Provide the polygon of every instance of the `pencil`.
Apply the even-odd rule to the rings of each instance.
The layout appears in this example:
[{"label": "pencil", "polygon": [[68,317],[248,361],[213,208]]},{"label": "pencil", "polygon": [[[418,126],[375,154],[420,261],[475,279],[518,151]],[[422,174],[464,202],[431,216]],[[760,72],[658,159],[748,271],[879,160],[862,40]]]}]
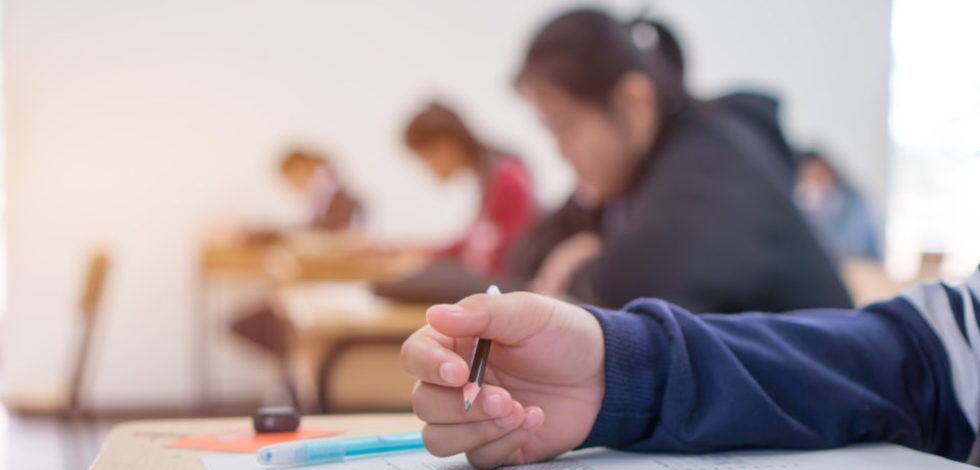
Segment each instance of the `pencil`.
[{"label": "pencil", "polygon": [[[470,363],[470,373],[467,383],[463,386],[464,411],[469,411],[478,395],[482,385],[492,342],[488,339],[484,339],[477,337],[473,347],[472,357]],[[495,285],[491,285],[486,292],[489,295],[499,295],[501,290]]]}]

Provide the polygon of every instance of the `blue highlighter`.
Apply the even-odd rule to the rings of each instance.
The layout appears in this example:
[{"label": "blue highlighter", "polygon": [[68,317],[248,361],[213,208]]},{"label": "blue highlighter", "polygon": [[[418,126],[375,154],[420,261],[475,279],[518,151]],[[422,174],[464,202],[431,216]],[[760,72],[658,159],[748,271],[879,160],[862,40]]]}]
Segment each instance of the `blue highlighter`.
[{"label": "blue highlighter", "polygon": [[412,432],[360,437],[315,439],[267,446],[259,449],[256,456],[259,464],[268,467],[287,467],[344,461],[351,458],[393,453],[422,450],[424,447],[420,432]]}]

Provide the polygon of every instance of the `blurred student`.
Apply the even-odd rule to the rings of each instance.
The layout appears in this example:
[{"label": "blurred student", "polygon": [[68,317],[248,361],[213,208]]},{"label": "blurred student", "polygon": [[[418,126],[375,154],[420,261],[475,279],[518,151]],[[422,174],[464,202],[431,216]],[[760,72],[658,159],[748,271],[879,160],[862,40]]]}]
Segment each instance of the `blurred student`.
[{"label": "blurred student", "polygon": [[636,297],[658,296],[695,311],[732,312],[754,309],[776,311],[815,306],[844,307],[852,304],[830,258],[817,241],[792,199],[794,160],[779,125],[776,100],[743,92],[710,101],[695,100],[685,89],[682,52],[673,34],[659,22],[642,20],[625,25],[601,11],[574,10],[549,21],[533,38],[514,85],[536,110],[576,175],[577,188],[567,205],[541,223],[514,252],[513,274],[526,278],[533,290],[552,295],[568,295],[589,303],[617,307]]},{"label": "blurred student", "polygon": [[[352,229],[363,222],[363,209],[361,204],[343,184],[327,157],[297,149],[288,152],[281,159],[279,165],[280,175],[289,187],[304,198],[308,214],[305,228],[317,230],[334,231]],[[280,358],[286,354],[287,326],[273,311],[270,303],[264,300],[239,313],[231,323],[232,331],[264,350]],[[246,241],[253,243],[270,243],[280,240],[282,229],[253,229],[246,232]]]},{"label": "blurred student", "polygon": [[301,196],[307,216],[300,227],[249,226],[235,227],[227,233],[220,232],[209,235],[211,242],[222,244],[268,245],[280,241],[284,231],[296,229],[308,229],[334,231],[353,228],[363,222],[363,209],[361,204],[343,184],[328,158],[305,150],[294,149],[287,152],[280,158],[278,166],[280,176],[289,189]]},{"label": "blurred student", "polygon": [[[431,453],[442,456],[465,452],[471,464],[483,468],[549,459],[571,449],[601,446],[640,452],[707,452],[760,448],[821,449],[861,442],[887,441],[953,459],[980,463],[977,431],[980,420],[980,340],[977,315],[980,311],[980,274],[979,270],[963,285],[925,284],[895,299],[869,305],[860,310],[818,309],[781,314],[697,315],[658,299],[639,299],[618,311],[579,307],[535,294],[474,295],[454,305],[434,305],[427,313],[428,324],[404,342],[401,360],[407,371],[419,380],[412,397],[414,412],[424,421],[423,440]],[[461,405],[471,343],[476,336],[494,341],[486,383],[468,414]]]},{"label": "blurred student", "polygon": [[474,287],[485,286],[486,279],[494,279],[504,275],[504,258],[511,247],[526,231],[535,219],[537,210],[530,173],[519,158],[496,149],[480,141],[455,111],[441,103],[434,102],[428,104],[409,121],[404,133],[404,143],[439,180],[446,181],[464,172],[473,172],[477,177],[481,190],[481,202],[472,222],[459,239],[448,246],[435,250],[435,262],[425,269],[406,279],[376,287],[376,292],[389,296],[420,301],[444,301],[460,297],[459,292],[471,292]]},{"label": "blurred student", "polygon": [[801,155],[795,192],[795,200],[821,239],[838,260],[861,259],[881,261],[881,252],[876,229],[869,210],[860,192],[835,169],[825,156],[816,151],[808,151]]},{"label": "blurred student", "polygon": [[523,233],[534,218],[536,210],[531,177],[525,166],[518,158],[493,149],[479,141],[456,113],[441,103],[430,103],[409,122],[404,134],[404,142],[437,178],[446,181],[463,172],[474,172],[479,180],[482,194],[479,208],[472,223],[460,239],[442,251],[441,255],[457,259],[464,265],[477,272],[489,274],[498,273],[502,269],[503,257],[510,245]]},{"label": "blurred student", "polygon": [[290,188],[304,197],[308,208],[308,225],[314,229],[337,230],[345,229],[362,222],[363,212],[362,206],[343,185],[338,175],[327,158],[301,150],[294,150],[284,155],[280,162],[281,175]]}]

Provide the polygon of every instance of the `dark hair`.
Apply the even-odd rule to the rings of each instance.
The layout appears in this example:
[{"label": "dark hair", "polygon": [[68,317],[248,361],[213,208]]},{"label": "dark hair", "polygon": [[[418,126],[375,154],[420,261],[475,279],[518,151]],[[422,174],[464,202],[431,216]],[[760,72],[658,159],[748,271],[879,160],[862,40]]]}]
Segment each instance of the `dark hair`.
[{"label": "dark hair", "polygon": [[459,143],[466,153],[471,157],[477,158],[483,151],[484,147],[463,122],[459,115],[443,104],[436,102],[431,102],[421,111],[412,118],[404,132],[404,142],[408,147],[417,150],[433,142],[443,139],[447,139]]},{"label": "dark hair", "polygon": [[657,90],[662,114],[670,114],[683,107],[689,99],[684,84],[684,62],[682,50],[673,32],[663,23],[643,16],[628,23],[622,23],[602,11],[591,9],[578,9],[563,14],[551,20],[535,35],[527,51],[524,63],[515,81],[516,86],[528,80],[544,80],[556,85],[576,97],[594,104],[603,105],[608,103],[610,93],[623,75],[631,71],[641,72],[649,76]]}]

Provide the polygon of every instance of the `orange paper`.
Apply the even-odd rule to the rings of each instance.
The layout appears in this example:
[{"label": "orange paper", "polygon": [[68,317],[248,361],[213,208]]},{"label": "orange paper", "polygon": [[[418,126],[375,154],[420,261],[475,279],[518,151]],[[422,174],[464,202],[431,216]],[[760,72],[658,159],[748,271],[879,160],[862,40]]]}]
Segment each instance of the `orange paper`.
[{"label": "orange paper", "polygon": [[222,452],[247,453],[253,453],[263,446],[298,440],[318,438],[333,436],[342,433],[338,430],[322,429],[301,429],[295,432],[258,434],[251,430],[242,430],[213,434],[188,436],[174,441],[167,445],[168,448],[203,450]]}]

